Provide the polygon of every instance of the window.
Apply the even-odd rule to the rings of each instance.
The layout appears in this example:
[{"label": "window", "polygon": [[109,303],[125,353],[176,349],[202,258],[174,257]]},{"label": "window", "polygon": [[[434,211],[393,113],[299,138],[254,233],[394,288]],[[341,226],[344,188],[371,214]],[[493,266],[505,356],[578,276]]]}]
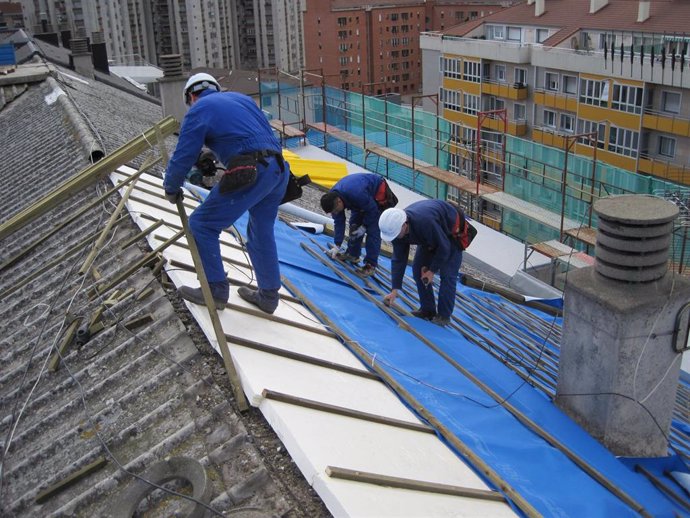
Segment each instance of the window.
[{"label": "window", "polygon": [[605,105],[608,98],[607,84],[607,81],[600,81],[588,79],[580,79],[580,102],[591,105],[598,106]]},{"label": "window", "polygon": [[521,28],[519,27],[508,27],[507,30],[507,41],[521,42]]},{"label": "window", "polygon": [[680,113],[680,104],[681,98],[680,93],[664,91],[662,94],[662,109],[664,112],[675,113]]},{"label": "window", "polygon": [[[604,149],[605,128],[605,124],[586,120],[579,120],[578,125],[578,133],[585,134],[591,133],[596,131],[597,133],[595,140],[598,148]],[[578,143],[583,144],[588,146],[592,146],[592,140],[588,136],[578,137]]]},{"label": "window", "polygon": [[460,60],[456,59],[448,58],[441,58],[441,69],[444,77],[452,78],[456,79],[460,79],[461,76],[460,71]]},{"label": "window", "polygon": [[545,75],[545,89],[551,91],[559,91],[559,74],[547,72]]},{"label": "window", "polygon": [[539,43],[543,43],[548,37],[548,33],[549,33],[548,29],[537,29],[536,34],[536,42]]},{"label": "window", "polygon": [[543,115],[543,123],[544,125],[549,127],[554,128],[556,127],[556,113],[552,111],[548,110],[544,110]]},{"label": "window", "polygon": [[463,94],[463,112],[472,115],[476,115],[479,110],[480,97],[475,95],[467,94]]},{"label": "window", "polygon": [[675,154],[675,148],[676,140],[673,138],[663,136],[659,136],[659,145],[658,154],[670,158],[674,158]]},{"label": "window", "polygon": [[574,124],[575,120],[574,116],[566,114],[560,114],[560,130],[569,133],[573,133],[574,129]]},{"label": "window", "polygon": [[504,26],[496,25],[487,25],[487,31],[486,38],[489,40],[504,40]]},{"label": "window", "polygon": [[481,78],[480,62],[477,62],[465,60],[463,62],[463,79],[467,81],[480,82]]},{"label": "window", "polygon": [[617,84],[614,83],[612,103],[611,108],[637,114],[641,113],[643,98],[643,88]]},{"label": "window", "polygon": [[495,77],[496,81],[501,82],[505,82],[506,80],[506,66],[504,65],[495,65]]},{"label": "window", "polygon": [[514,71],[514,81],[516,85],[522,85],[523,87],[527,85],[527,73],[526,69],[520,68],[516,68]]},{"label": "window", "polygon": [[577,78],[574,76],[562,75],[562,83],[563,93],[575,95],[577,94]]},{"label": "window", "polygon": [[630,130],[616,127],[612,125],[610,129],[609,140],[609,151],[626,156],[635,157],[637,154],[639,133]]},{"label": "window", "polygon": [[440,96],[444,109],[461,112],[460,97],[460,93],[454,90],[440,89]]},{"label": "window", "polygon": [[513,107],[513,117],[515,121],[526,121],[526,105],[522,104],[519,104],[515,103]]}]

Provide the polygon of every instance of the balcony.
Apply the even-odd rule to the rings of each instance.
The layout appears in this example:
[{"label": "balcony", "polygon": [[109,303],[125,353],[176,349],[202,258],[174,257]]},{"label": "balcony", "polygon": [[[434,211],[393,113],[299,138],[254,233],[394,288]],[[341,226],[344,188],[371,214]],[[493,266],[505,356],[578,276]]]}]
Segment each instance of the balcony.
[{"label": "balcony", "polygon": [[535,89],[533,97],[534,103],[542,106],[576,113],[578,108],[578,100],[576,96],[571,96],[552,91],[548,91],[541,89]]},{"label": "balcony", "polygon": [[690,185],[690,169],[683,165],[674,164],[658,159],[641,154],[638,163],[638,172],[651,175],[660,178],[685,185]]},{"label": "balcony", "polygon": [[[514,121],[508,120],[506,127],[506,133],[515,136],[524,136],[527,132],[528,127],[526,120]],[[485,128],[491,129],[498,132],[504,132],[504,123],[500,118],[494,117],[489,117],[484,119],[482,126]]]},{"label": "balcony", "polygon": [[690,120],[678,116],[678,115],[665,112],[659,112],[651,110],[645,110],[642,119],[642,128],[662,132],[684,137],[690,137]]},{"label": "balcony", "polygon": [[516,101],[521,101],[527,99],[528,95],[528,90],[527,86],[521,83],[510,84],[506,83],[500,83],[484,79],[481,85],[481,93],[484,94],[491,95]]}]

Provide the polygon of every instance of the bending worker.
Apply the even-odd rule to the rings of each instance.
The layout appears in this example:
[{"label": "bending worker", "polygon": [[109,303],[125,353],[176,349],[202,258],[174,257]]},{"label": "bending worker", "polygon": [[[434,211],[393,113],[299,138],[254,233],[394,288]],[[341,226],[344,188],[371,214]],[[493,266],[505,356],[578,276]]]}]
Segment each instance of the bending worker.
[{"label": "bending worker", "polygon": [[[392,192],[385,179],[374,173],[355,173],[345,176],[334,185],[332,189],[321,197],[321,206],[325,213],[329,213],[334,220],[334,246],[327,252],[330,257],[358,264],[363,241],[366,234],[366,253],[363,266],[356,271],[359,275],[367,277],[373,275],[377,266],[381,243],[378,221],[382,211],[395,206],[398,200]],[[349,222],[349,239],[345,253],[339,251],[345,236],[345,208],[351,211]]]},{"label": "bending worker", "polygon": [[[237,289],[241,298],[257,306],[266,313],[273,313],[278,305],[278,291],[281,285],[274,229],[279,205],[285,193],[289,175],[289,166],[282,158],[282,149],[265,116],[250,97],[236,92],[220,92],[221,87],[212,75],[202,73],[191,75],[184,88],[185,103],[190,107],[183,120],[177,145],[165,173],[164,186],[166,197],[172,204],[182,197],[182,186],[186,175],[195,163],[203,146],[210,148],[226,169],[219,183],[214,186],[205,200],[190,216],[190,228],[198,247],[201,260],[215,304],[222,310],[229,299],[229,285],[224,269],[220,251],[219,237],[222,230],[234,224],[240,216],[249,210],[249,221],[247,227],[247,249],[256,274],[258,291],[244,286]],[[180,297],[197,304],[205,304],[201,289],[183,286],[179,288]]]},{"label": "bending worker", "polygon": [[[454,307],[458,274],[462,260],[462,252],[457,236],[457,229],[461,220],[464,228],[464,217],[459,209],[447,202],[440,200],[423,200],[410,204],[405,210],[394,208],[384,211],[379,220],[382,238],[393,243],[393,254],[391,266],[392,289],[384,298],[384,303],[391,306],[401,288],[410,249],[410,245],[417,245],[412,267],[412,271],[419,295],[420,309],[411,312],[414,316],[425,319],[442,326],[448,325]],[[440,286],[438,292],[438,307],[435,302],[433,282],[436,273],[440,274]]]}]

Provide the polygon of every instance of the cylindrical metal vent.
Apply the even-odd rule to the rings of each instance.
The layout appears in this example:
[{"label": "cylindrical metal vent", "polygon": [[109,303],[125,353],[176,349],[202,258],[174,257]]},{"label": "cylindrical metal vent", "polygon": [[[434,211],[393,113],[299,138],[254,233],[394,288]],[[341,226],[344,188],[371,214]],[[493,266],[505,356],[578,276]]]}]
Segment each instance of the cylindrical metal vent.
[{"label": "cylindrical metal vent", "polygon": [[88,44],[86,38],[74,38],[70,40],[70,45],[73,55],[79,55],[88,54]]},{"label": "cylindrical metal vent", "polygon": [[91,43],[94,44],[103,43],[105,42],[103,33],[100,31],[95,31],[91,33]]},{"label": "cylindrical metal vent", "polygon": [[159,63],[164,73],[164,77],[182,77],[182,56],[179,54],[170,54],[168,55],[161,55],[159,59]]},{"label": "cylindrical metal vent", "polygon": [[623,195],[599,199],[594,204],[594,210],[599,218],[596,246],[596,271],[605,277],[632,283],[651,282],[664,276],[668,269],[669,247],[672,239],[673,221],[679,214],[679,209],[675,204],[658,197],[642,195]]}]

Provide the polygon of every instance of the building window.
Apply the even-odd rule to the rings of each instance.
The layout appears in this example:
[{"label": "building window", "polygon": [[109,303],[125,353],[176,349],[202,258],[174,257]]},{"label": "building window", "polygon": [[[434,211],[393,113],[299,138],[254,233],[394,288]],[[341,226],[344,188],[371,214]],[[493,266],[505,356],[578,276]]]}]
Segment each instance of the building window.
[{"label": "building window", "polygon": [[504,65],[495,65],[495,75],[496,81],[501,82],[506,82],[506,66]]},{"label": "building window", "polygon": [[[579,120],[578,125],[578,132],[582,134],[589,134],[587,133],[597,132],[595,139],[597,147],[601,149],[604,149],[605,128],[605,124],[586,120]],[[592,141],[588,136],[578,137],[578,143],[592,147]]]},{"label": "building window", "polygon": [[545,75],[545,89],[551,91],[559,91],[559,74],[547,72]]},{"label": "building window", "polygon": [[526,106],[527,105],[515,103],[513,107],[513,117],[515,121],[526,121]]},{"label": "building window", "polygon": [[543,43],[548,37],[549,32],[548,29],[537,29],[536,34],[536,42],[539,43]]},{"label": "building window", "polygon": [[664,91],[662,94],[662,111],[670,113],[676,113],[676,114],[680,112],[680,105],[681,97],[680,93]]},{"label": "building window", "polygon": [[441,57],[441,69],[444,77],[459,79],[461,78],[460,69],[460,60],[456,59],[446,58]]},{"label": "building window", "polygon": [[486,36],[488,40],[504,40],[504,26],[500,25],[487,25],[487,32]]},{"label": "building window", "polygon": [[543,113],[543,124],[548,127],[553,128],[557,127],[556,126],[556,113],[550,110],[544,110]]},{"label": "building window", "polygon": [[521,28],[519,27],[507,27],[507,40],[510,41],[517,42],[521,42]]},{"label": "building window", "polygon": [[562,89],[563,93],[567,94],[576,95],[577,93],[577,78],[574,76],[563,75],[561,79],[562,79]]},{"label": "building window", "polygon": [[465,60],[463,62],[463,79],[467,81],[476,82],[481,82],[481,71],[480,62],[477,62]]},{"label": "building window", "polygon": [[560,114],[560,130],[569,133],[573,133],[574,129],[574,124],[575,120],[574,116],[566,114]]},{"label": "building window", "polygon": [[441,88],[440,91],[440,96],[442,104],[444,109],[460,112],[461,111],[460,98],[460,94],[458,91],[445,89]]},{"label": "building window", "polygon": [[608,81],[600,81],[588,79],[580,79],[580,102],[591,105],[598,106],[605,105],[608,98]]},{"label": "building window", "polygon": [[609,151],[626,156],[633,157],[637,155],[639,134],[631,130],[611,126],[609,137]]},{"label": "building window", "polygon": [[346,17],[339,17],[337,20],[338,25],[341,26],[341,27],[346,25],[347,24],[347,20]]},{"label": "building window", "polygon": [[463,112],[472,115],[476,115],[479,110],[480,100],[480,96],[473,95],[469,94],[463,94]]},{"label": "building window", "polygon": [[670,158],[674,158],[675,154],[675,148],[676,140],[673,138],[663,136],[659,136],[659,145],[658,154],[662,156]]},{"label": "building window", "polygon": [[624,85],[614,84],[612,103],[611,107],[614,109],[638,114],[642,112],[643,92],[643,88]]},{"label": "building window", "polygon": [[527,73],[526,69],[522,68],[516,68],[514,71],[514,83],[523,87],[527,85]]}]

